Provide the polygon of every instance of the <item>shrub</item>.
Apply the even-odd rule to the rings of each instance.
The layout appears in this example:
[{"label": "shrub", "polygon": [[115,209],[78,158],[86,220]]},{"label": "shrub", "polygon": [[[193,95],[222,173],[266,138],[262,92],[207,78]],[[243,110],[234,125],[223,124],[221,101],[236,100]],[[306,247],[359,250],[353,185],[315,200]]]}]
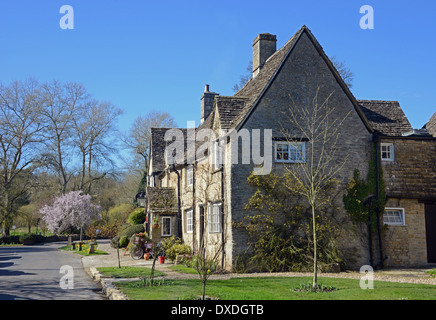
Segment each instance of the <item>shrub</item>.
[{"label": "shrub", "polygon": [[133,225],[142,224],[145,222],[145,213],[143,208],[138,208],[136,209],[130,213],[128,220],[128,224],[129,223]]},{"label": "shrub", "polygon": [[179,255],[187,255],[191,254],[191,249],[188,245],[184,244],[174,244],[174,245],[169,248],[170,249],[165,250],[166,256],[169,259],[173,261],[175,261],[176,257]]},{"label": "shrub", "polygon": [[162,240],[162,245],[164,249],[166,257],[171,260],[174,261],[178,255],[182,255],[186,254],[187,255],[191,254],[191,249],[188,245],[184,244],[181,243],[181,239],[178,238],[174,236]]},{"label": "shrub", "polygon": [[137,225],[128,226],[122,229],[120,233],[119,234],[120,237],[125,236],[128,238],[129,238],[133,235],[138,233],[142,233],[146,230],[145,229],[143,224],[135,224]]},{"label": "shrub", "polygon": [[17,236],[13,236],[9,235],[11,236],[5,236],[0,238],[0,245],[18,244],[20,244],[21,243],[19,238],[21,237]]},{"label": "shrub", "polygon": [[125,227],[120,231],[118,235],[114,237],[111,241],[111,247],[116,248],[119,243],[120,239],[124,236],[128,239],[130,239],[132,235],[136,234],[137,233],[141,233],[145,231],[144,225],[142,224],[137,224],[139,225],[134,225]]},{"label": "shrub", "polygon": [[126,248],[129,243],[129,238],[125,237],[127,236],[122,236],[119,240],[119,247],[124,248],[125,246]]},{"label": "shrub", "polygon": [[43,237],[39,235],[28,233],[29,234],[24,234],[20,236],[20,242],[24,244],[25,245],[32,245],[43,241]]},{"label": "shrub", "polygon": [[110,224],[113,224],[120,225],[125,222],[128,218],[129,214],[132,210],[132,206],[129,204],[120,204],[120,205],[113,207],[110,208],[107,213],[107,217]]}]

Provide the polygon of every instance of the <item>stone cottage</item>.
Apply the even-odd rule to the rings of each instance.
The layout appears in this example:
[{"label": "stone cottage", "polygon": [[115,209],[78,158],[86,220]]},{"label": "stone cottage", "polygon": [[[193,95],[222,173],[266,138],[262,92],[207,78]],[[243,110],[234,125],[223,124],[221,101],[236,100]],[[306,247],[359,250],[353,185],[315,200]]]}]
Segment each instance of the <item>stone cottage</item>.
[{"label": "stone cottage", "polygon": [[[151,153],[147,197],[149,204],[147,210],[148,232],[157,240],[163,237],[178,236],[195,251],[203,247],[212,252],[219,250],[222,266],[230,270],[237,255],[247,248],[247,235],[233,225],[249,213],[244,207],[255,190],[247,184],[247,177],[254,171],[274,172],[297,163],[305,162],[309,155],[306,146],[309,141],[302,136],[302,129],[286,120],[291,110],[312,110],[315,100],[321,102],[328,101],[329,106],[334,106],[330,117],[341,120],[338,144],[334,145],[336,161],[347,159],[337,176],[344,184],[352,178],[355,168],[366,176],[374,144],[376,144],[383,171],[388,200],[385,211],[380,218],[386,226],[378,260],[382,260],[386,266],[418,266],[435,262],[436,209],[436,116],[422,129],[414,131],[397,102],[360,100],[355,98],[310,30],[305,25],[277,51],[275,34],[260,34],[253,41],[253,76],[234,96],[223,96],[211,91],[208,84],[201,98],[201,124],[197,127],[179,129],[173,128],[152,129]],[[351,237],[342,243],[344,250],[358,248],[356,265],[369,264],[368,250]],[[156,196],[163,203],[156,207]],[[151,221],[158,222],[155,229]]]}]

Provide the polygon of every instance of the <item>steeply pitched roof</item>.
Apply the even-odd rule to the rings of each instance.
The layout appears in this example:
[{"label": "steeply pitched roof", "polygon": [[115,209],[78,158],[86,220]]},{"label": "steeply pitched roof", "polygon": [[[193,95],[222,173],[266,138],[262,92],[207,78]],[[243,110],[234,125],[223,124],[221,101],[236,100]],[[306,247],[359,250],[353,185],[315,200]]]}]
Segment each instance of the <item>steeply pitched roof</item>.
[{"label": "steeply pitched roof", "polygon": [[248,100],[238,118],[233,121],[233,126],[237,128],[242,125],[256,107],[257,103],[262,97],[265,92],[276,76],[280,71],[282,66],[303,34],[305,32],[320,55],[326,63],[339,84],[352,103],[356,111],[365,125],[368,131],[372,132],[372,129],[357,102],[357,101],[337,71],[319,43],[308,28],[304,25],[283,47],[278,50],[269,58],[267,60],[257,76],[253,78],[240,90],[235,95],[235,97],[246,97]]},{"label": "steeply pitched roof", "polygon": [[165,165],[164,161],[164,154],[166,145],[164,139],[165,133],[168,128],[151,128],[151,144],[150,148],[151,154],[150,154],[152,166],[151,170],[154,172],[158,172],[164,170]]},{"label": "steeply pitched roof", "polygon": [[231,128],[234,122],[245,108],[249,99],[244,97],[236,97],[216,96],[215,101],[218,111],[222,129],[227,129]]},{"label": "steeply pitched roof", "polygon": [[[175,128],[151,128],[151,148],[150,150],[151,154],[151,158],[152,168],[149,168],[155,173],[160,172],[164,170],[166,166],[165,157],[166,142],[164,138],[165,138],[165,133],[169,130]],[[187,129],[179,129],[183,134],[186,140],[186,135]]]},{"label": "steeply pitched roof", "polygon": [[388,136],[401,136],[404,134],[413,130],[411,125],[397,101],[362,100],[357,100],[360,106],[370,124],[376,133]]},{"label": "steeply pitched roof", "polygon": [[430,134],[434,137],[436,137],[436,112],[435,112],[429,121],[428,121],[424,127],[425,127]]}]

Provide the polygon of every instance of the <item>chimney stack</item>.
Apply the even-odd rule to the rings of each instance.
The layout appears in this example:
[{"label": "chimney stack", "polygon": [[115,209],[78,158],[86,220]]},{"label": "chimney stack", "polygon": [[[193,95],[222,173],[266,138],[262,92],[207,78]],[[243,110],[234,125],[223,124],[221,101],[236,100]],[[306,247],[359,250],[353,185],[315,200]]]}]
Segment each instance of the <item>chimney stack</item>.
[{"label": "chimney stack", "polygon": [[264,33],[258,35],[253,42],[253,77],[255,77],[260,71],[267,59],[272,55],[273,55],[276,50],[277,39],[276,36],[268,33]]},{"label": "chimney stack", "polygon": [[212,112],[213,108],[214,100],[215,96],[219,95],[220,94],[214,92],[210,92],[209,89],[210,86],[207,83],[205,86],[205,90],[202,96],[201,97],[201,123],[203,123],[210,114]]}]

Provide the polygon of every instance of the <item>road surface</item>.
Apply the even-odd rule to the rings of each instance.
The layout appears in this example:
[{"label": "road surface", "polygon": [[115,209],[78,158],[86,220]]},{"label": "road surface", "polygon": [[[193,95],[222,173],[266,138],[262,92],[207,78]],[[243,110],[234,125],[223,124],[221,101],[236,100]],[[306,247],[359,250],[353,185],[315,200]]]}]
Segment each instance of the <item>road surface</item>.
[{"label": "road surface", "polygon": [[80,256],[60,251],[56,249],[66,243],[52,243],[30,246],[0,246],[0,300],[106,300],[105,296],[101,294],[99,286],[89,277],[83,269]]}]

